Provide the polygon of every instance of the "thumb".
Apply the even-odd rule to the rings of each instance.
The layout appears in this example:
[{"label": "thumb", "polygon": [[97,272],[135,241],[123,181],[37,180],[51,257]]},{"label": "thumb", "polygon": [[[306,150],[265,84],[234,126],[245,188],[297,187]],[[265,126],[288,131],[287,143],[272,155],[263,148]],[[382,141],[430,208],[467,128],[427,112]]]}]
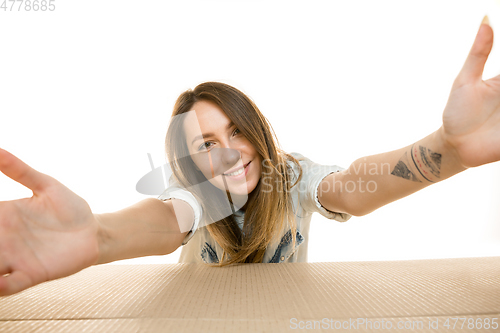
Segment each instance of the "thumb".
[{"label": "thumb", "polygon": [[483,20],[467,58],[457,78],[462,83],[468,83],[475,81],[482,80],[482,76],[488,56],[491,51],[493,43],[493,30],[489,24],[488,16],[484,16]]},{"label": "thumb", "polygon": [[0,148],[0,171],[10,178],[19,183],[31,189],[34,193],[42,190],[49,185],[51,178],[49,176],[39,172],[32,168],[12,154]]}]

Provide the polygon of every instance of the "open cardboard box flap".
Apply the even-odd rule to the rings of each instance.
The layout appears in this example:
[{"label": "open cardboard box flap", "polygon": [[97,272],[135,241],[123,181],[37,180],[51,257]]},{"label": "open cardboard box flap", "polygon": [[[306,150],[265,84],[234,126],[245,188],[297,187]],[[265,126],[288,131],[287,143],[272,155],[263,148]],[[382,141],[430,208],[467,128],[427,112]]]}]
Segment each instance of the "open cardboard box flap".
[{"label": "open cardboard box flap", "polygon": [[301,330],[369,332],[389,330],[393,332],[437,332],[441,331],[460,332],[500,332],[500,257],[371,262],[346,262],[267,264],[242,264],[228,267],[214,268],[199,264],[130,265],[103,265],[91,267],[69,277],[45,283],[11,296],[0,298],[0,332],[75,332],[80,331],[105,332],[284,332]]}]

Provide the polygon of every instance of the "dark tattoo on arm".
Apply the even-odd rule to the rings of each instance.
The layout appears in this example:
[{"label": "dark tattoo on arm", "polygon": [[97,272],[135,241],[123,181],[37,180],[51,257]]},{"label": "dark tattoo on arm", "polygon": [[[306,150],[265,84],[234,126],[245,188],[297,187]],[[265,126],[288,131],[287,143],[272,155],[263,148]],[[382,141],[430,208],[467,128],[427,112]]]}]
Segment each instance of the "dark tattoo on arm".
[{"label": "dark tattoo on arm", "polygon": [[439,178],[440,173],[441,155],[434,152],[429,149],[424,148],[426,147],[419,146],[420,151],[420,155],[423,162],[433,175]]},{"label": "dark tattoo on arm", "polygon": [[410,172],[409,166],[408,168],[409,162],[407,155],[407,151],[405,153],[398,162],[397,164],[391,173],[392,175],[413,181],[417,182],[421,182],[411,170]]},{"label": "dark tattoo on arm", "polygon": [[[415,166],[424,179],[430,182],[434,182],[433,181],[427,178],[424,174],[425,172],[427,175],[427,171],[423,170],[423,166],[421,162],[418,158],[417,153],[417,149],[412,146],[412,150],[411,154],[412,160]],[[419,167],[420,165],[420,169]],[[429,176],[428,174],[427,176]]]},{"label": "dark tattoo on arm", "polygon": [[[426,180],[430,182],[435,182],[440,178],[441,161],[442,155],[420,145],[418,149],[414,146],[412,146],[410,155],[413,163],[419,174]],[[406,179],[419,182],[423,182],[417,177],[416,173],[412,172],[410,166],[406,151],[402,158],[398,162],[391,174]],[[430,180],[432,178],[437,179],[437,180]]]}]

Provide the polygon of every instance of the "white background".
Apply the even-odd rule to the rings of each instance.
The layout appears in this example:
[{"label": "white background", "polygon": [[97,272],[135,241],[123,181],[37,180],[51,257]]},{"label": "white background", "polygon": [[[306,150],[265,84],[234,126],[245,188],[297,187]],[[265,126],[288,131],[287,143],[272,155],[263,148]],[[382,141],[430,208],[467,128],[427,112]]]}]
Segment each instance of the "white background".
[{"label": "white background", "polygon": [[[0,11],[0,145],[38,170],[53,176],[88,201],[95,213],[116,211],[147,197],[134,191],[136,182],[151,169],[146,153],[151,153],[156,166],[164,163],[164,138],[175,99],[182,92],[204,81],[213,80],[232,84],[250,96],[270,121],[283,148],[301,153],[318,163],[347,166],[357,158],[400,148],[421,139],[438,128],[452,83],[462,66],[484,15],[488,14],[494,30],[500,22],[500,4],[492,0],[385,1],[76,1],[55,0],[56,10],[52,12],[16,11]],[[467,171],[360,218],[355,217],[343,224],[315,215],[311,226],[309,261],[392,260],[500,255],[500,165],[495,163]],[[1,174],[0,181],[0,201],[31,196],[31,192]],[[500,54],[496,41],[482,78],[487,79],[500,73]],[[135,259],[118,263],[177,263],[179,250],[167,256]]]}]

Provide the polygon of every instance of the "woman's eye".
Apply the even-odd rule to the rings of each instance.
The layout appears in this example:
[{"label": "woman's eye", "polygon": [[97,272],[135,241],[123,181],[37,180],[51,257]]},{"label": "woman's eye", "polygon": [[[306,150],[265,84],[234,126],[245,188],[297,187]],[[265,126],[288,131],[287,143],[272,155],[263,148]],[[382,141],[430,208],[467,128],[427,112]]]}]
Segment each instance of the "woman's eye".
[{"label": "woman's eye", "polygon": [[211,147],[209,145],[213,142],[204,142],[199,148],[198,150],[200,151],[201,150],[207,149]]},{"label": "woman's eye", "polygon": [[[206,142],[205,142],[199,146],[198,151],[204,150],[208,150],[211,146],[214,143],[209,141],[208,141]],[[233,136],[241,133],[241,131],[240,130],[236,128],[233,132]]]}]

